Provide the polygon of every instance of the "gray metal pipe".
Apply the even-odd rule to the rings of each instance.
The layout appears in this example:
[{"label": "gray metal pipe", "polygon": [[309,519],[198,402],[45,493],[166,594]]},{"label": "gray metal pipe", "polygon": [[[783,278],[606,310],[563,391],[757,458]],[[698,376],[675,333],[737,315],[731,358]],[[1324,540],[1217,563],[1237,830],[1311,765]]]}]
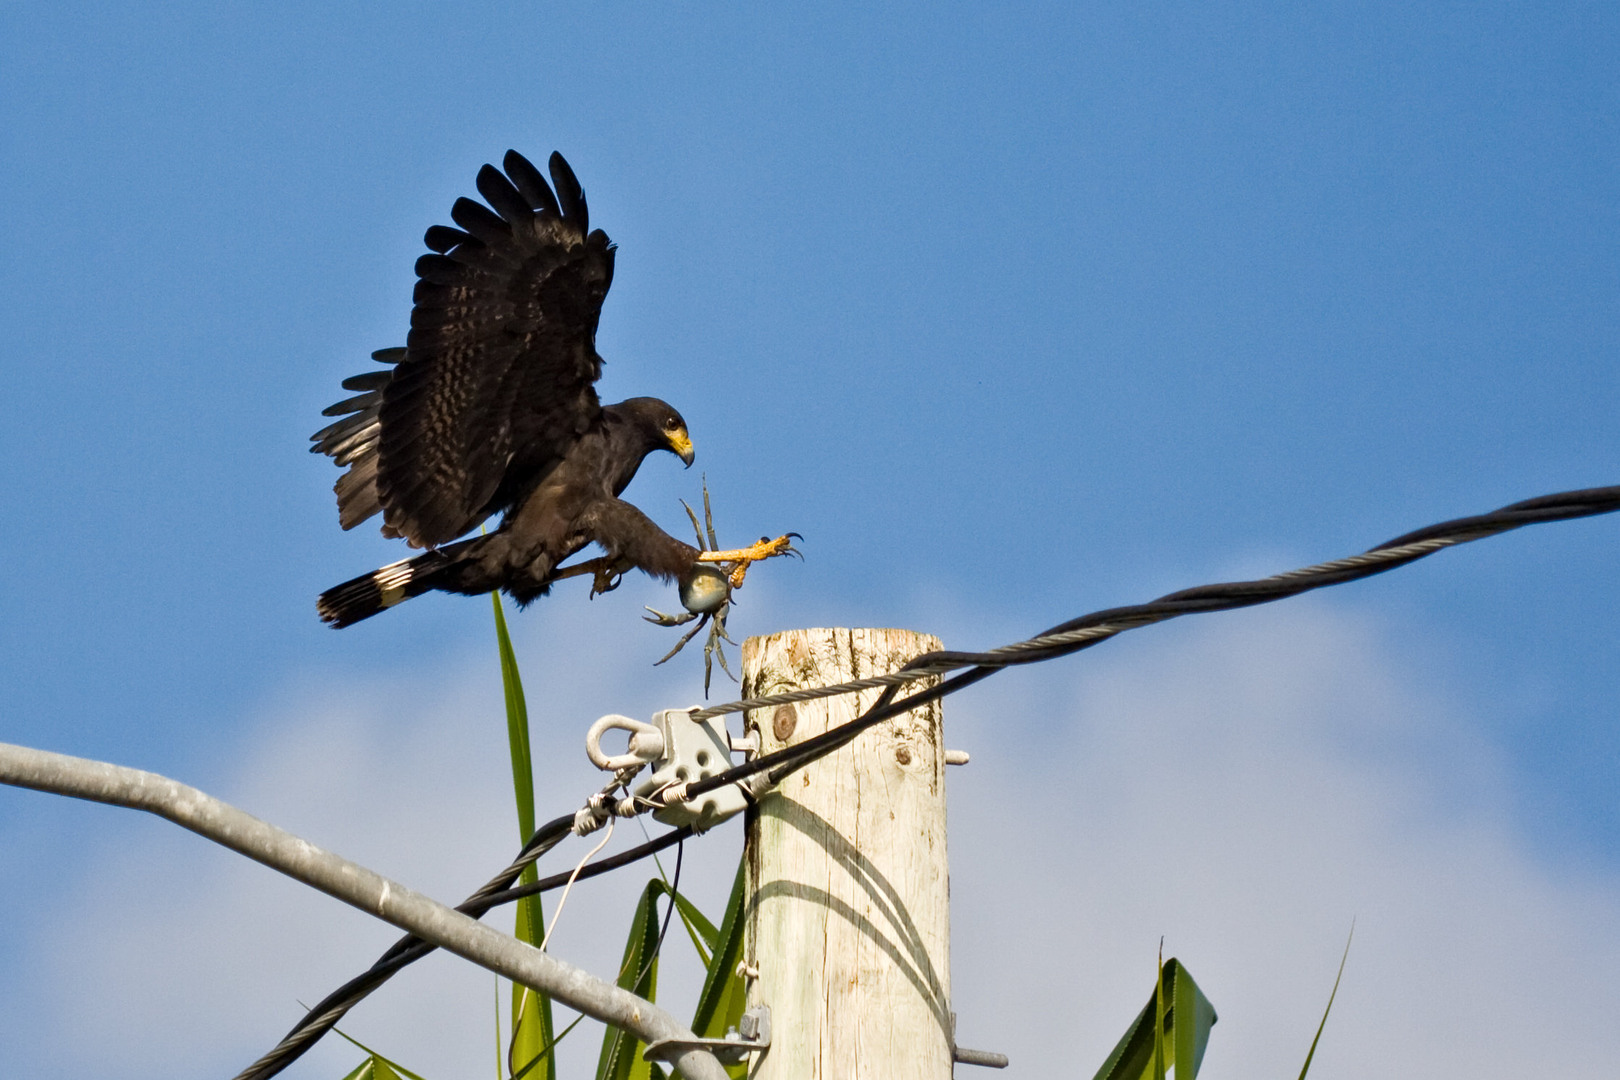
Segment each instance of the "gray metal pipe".
[{"label": "gray metal pipe", "polygon": [[[662,1039],[693,1040],[694,1034],[663,1009],[615,985],[482,924],[427,897],[184,784],[150,772],[0,742],[0,783],[148,811],[313,887],[476,964],[553,997],[557,1001],[601,1021],[623,1028],[647,1044]],[[709,1051],[691,1048],[671,1062],[688,1080],[728,1080],[723,1068]]]}]

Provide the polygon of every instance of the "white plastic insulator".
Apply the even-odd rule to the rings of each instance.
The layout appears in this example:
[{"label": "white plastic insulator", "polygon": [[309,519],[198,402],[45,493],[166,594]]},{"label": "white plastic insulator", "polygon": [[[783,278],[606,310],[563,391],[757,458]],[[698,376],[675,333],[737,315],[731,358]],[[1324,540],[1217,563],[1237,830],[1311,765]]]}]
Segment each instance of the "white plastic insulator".
[{"label": "white plastic insulator", "polygon": [[945,763],[948,765],[964,765],[968,764],[970,760],[970,756],[968,752],[959,750],[945,750]]},{"label": "white plastic insulator", "polygon": [[[664,733],[657,727],[622,715],[609,714],[596,721],[587,732],[586,753],[591,762],[603,771],[616,772],[626,769],[638,770],[641,766],[656,760],[665,753]],[[600,740],[607,731],[614,729],[630,732],[628,753],[609,757],[601,749]]]}]

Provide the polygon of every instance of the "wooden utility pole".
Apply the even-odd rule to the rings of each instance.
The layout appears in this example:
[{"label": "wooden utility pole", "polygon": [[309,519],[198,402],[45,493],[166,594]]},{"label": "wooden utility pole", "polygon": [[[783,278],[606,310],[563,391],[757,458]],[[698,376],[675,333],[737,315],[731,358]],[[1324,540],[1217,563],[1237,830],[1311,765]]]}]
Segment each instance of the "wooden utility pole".
[{"label": "wooden utility pole", "polygon": [[[745,954],[750,976],[748,1004],[771,1008],[771,1044],[749,1076],[768,1080],[950,1080],[953,1056],[942,712],[938,701],[877,725],[840,750],[793,774],[748,813],[746,850],[748,897]],[[934,637],[893,629],[812,629],[746,639],[743,649],[743,695],[753,697],[891,672],[916,655],[941,648]],[[880,694],[877,690],[751,712],[745,720],[766,753],[792,745],[860,715]]]}]

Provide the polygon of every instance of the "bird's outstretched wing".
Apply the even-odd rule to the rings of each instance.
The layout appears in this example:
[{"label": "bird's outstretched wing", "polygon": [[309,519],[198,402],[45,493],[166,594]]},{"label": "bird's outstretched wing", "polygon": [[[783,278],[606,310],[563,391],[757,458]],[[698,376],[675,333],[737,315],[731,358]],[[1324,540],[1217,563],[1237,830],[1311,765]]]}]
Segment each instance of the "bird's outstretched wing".
[{"label": "bird's outstretched wing", "polygon": [[469,531],[490,514],[511,504],[533,480],[548,471],[601,413],[593,384],[601,372],[594,336],[613,270],[613,248],[603,231],[590,232],[584,194],[564,158],[553,153],[549,165],[555,191],[526,159],[512,150],[504,159],[504,173],[486,164],[476,179],[487,205],[460,198],[450,212],[458,227],[434,226],[424,236],[431,253],[419,258],[411,326],[406,348],[374,354],[392,368],[351,378],[343,386],[363,392],[326,410],[342,419],[315,435],[313,449],[350,468],[337,485],[341,524],[348,529],[382,509],[385,535],[402,536],[415,546],[438,546]]}]

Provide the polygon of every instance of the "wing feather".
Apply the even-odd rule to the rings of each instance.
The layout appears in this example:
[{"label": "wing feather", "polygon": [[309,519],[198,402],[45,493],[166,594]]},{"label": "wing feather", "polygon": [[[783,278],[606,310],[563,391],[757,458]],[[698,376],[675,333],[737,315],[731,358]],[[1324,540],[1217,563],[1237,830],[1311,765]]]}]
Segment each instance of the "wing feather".
[{"label": "wing feather", "polygon": [[542,214],[555,218],[561,217],[562,212],[555,196],[545,180],[530,161],[514,150],[509,150],[503,161],[506,174],[528,202]]},{"label": "wing feather", "polygon": [[549,168],[563,219],[574,223],[581,237],[588,233],[588,212],[584,192],[571,168],[560,153],[554,152],[549,159]]},{"label": "wing feather", "polygon": [[429,228],[424,235],[424,244],[432,251],[442,254],[447,253],[458,245],[468,240],[469,236],[463,231],[448,226],[434,225]]},{"label": "wing feather", "polygon": [[379,402],[382,396],[379,391],[372,391],[335,403],[322,411],[322,416],[339,416],[363,410]]},{"label": "wing feather", "polygon": [[482,204],[463,197],[456,200],[451,212],[452,218],[462,229],[488,246],[498,249],[512,238],[512,226],[500,216]]},{"label": "wing feather", "polygon": [[373,371],[354,376],[344,380],[341,384],[342,388],[352,390],[364,390],[379,389],[387,385],[391,377],[392,372],[380,371]]},{"label": "wing feather", "polygon": [[489,205],[504,220],[514,226],[531,221],[537,208],[531,205],[508,178],[491,165],[486,164],[480,170],[475,181],[480,193]]},{"label": "wing feather", "polygon": [[373,357],[390,368],[346,379],[344,388],[361,392],[326,410],[342,418],[313,435],[313,449],[350,468],[337,485],[341,521],[346,529],[382,510],[385,535],[402,536],[416,546],[436,546],[461,535],[523,494],[601,415],[594,384],[601,371],[594,340],[602,303],[612,282],[613,247],[603,232],[589,232],[585,200],[576,177],[559,154],[549,161],[554,192],[531,162],[513,150],[503,159],[504,173],[487,164],[477,175],[477,189],[488,205],[464,198],[456,201],[450,215],[456,226],[435,225],[424,234],[428,252],[417,259],[410,332],[405,349],[381,350]]},{"label": "wing feather", "polygon": [[[394,368],[372,370],[345,380],[343,384],[346,389],[370,388],[372,392],[359,395],[324,411],[326,415],[343,414],[340,419],[312,435],[311,451],[331,456],[335,464],[349,469],[334,486],[339,505],[340,522],[345,529],[352,528],[381,509],[375,486],[377,449],[380,431],[378,413],[382,390],[393,377]],[[373,359],[387,365],[397,364],[406,355],[403,348],[378,350],[372,354]]]}]

